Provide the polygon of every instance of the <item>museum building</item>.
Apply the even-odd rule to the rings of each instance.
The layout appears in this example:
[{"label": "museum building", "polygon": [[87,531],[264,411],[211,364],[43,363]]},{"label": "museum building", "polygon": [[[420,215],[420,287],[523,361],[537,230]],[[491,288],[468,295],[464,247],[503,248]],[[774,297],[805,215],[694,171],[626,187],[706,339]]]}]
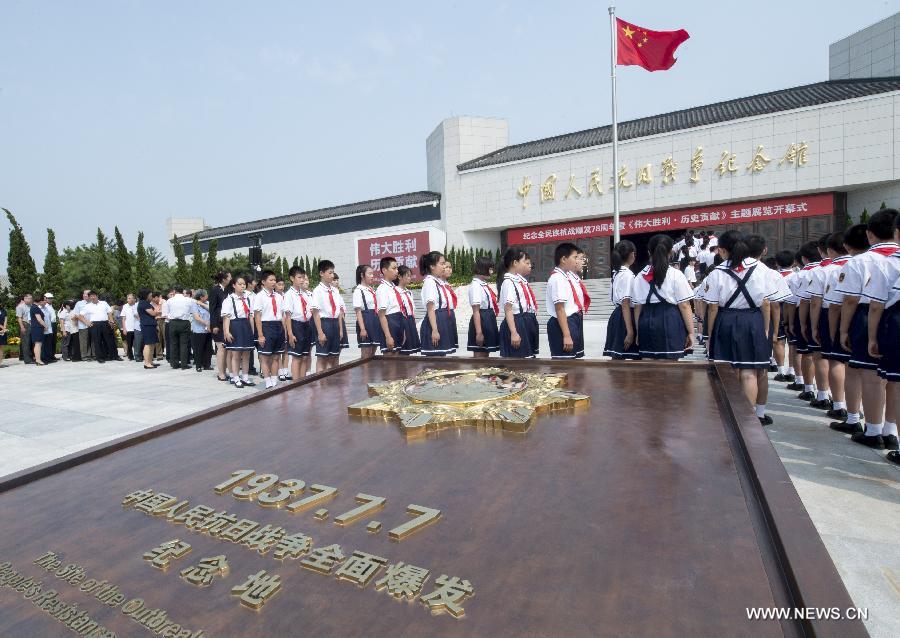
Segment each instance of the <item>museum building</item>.
[{"label": "museum building", "polygon": [[448,246],[482,248],[522,246],[533,256],[535,280],[544,280],[552,269],[553,247],[561,241],[574,241],[589,254],[587,278],[609,277],[614,179],[620,184],[620,235],[637,243],[640,255],[650,236],[663,231],[677,237],[686,229],[723,231],[735,228],[764,235],[773,249],[790,248],[838,228],[883,204],[900,207],[900,12],[830,46],[830,80],[618,123],[618,167],[612,164],[611,125],[510,146],[505,119],[455,116],[440,123],[426,140],[427,190],[219,227],[207,227],[202,219],[168,219],[168,236],[178,235],[190,256],[192,234],[198,233],[203,251],[215,237],[220,257],[243,251],[259,241],[264,251],[288,258],[306,256],[332,259],[349,285],[354,267],[390,255],[411,266],[423,252]]}]

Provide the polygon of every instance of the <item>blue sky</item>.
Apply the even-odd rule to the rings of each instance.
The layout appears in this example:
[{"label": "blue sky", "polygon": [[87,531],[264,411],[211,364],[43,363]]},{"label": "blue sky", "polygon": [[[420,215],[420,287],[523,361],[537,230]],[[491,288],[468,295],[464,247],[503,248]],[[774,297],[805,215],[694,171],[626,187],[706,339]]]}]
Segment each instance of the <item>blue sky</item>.
[{"label": "blue sky", "polygon": [[[46,244],[46,226],[55,228],[60,246],[93,241],[98,224],[110,234],[117,223],[131,246],[142,229],[149,243],[164,250],[166,217],[201,217],[214,226],[426,188],[425,138],[441,120],[452,115],[481,115],[508,118],[511,144],[610,123],[609,30],[606,4],[573,0],[565,3],[421,2],[344,3],[168,1],[51,2],[2,0],[0,16],[0,206],[12,209],[25,229],[40,271]],[[678,51],[679,60],[670,71],[652,74],[635,67],[619,67],[619,113],[622,120],[828,79],[828,44],[898,11],[896,1],[707,2],[678,3],[649,0],[616,5],[619,17],[656,30],[685,28],[692,36]],[[9,230],[4,219],[0,239],[0,270],[5,270]]]}]

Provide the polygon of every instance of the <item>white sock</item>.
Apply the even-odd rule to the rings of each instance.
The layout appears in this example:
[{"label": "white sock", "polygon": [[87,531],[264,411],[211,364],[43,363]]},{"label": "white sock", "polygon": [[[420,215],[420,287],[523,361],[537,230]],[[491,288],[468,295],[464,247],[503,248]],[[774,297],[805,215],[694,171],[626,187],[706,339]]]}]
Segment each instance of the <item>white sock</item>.
[{"label": "white sock", "polygon": [[250,381],[249,375],[246,373],[241,373],[240,377],[243,382],[245,382],[245,383]]},{"label": "white sock", "polygon": [[780,366],[779,369],[779,373],[781,373],[783,375],[788,374],[788,367],[786,366]]},{"label": "white sock", "polygon": [[881,435],[883,430],[883,425],[879,423],[880,424],[875,424],[866,422],[865,427],[866,425],[865,434],[867,436],[872,436]]},{"label": "white sock", "polygon": [[829,392],[820,390],[818,391],[817,392],[817,400],[824,400],[828,398],[828,393]]},{"label": "white sock", "polygon": [[755,408],[756,416],[760,418],[764,417],[765,415],[765,411],[766,405],[764,404],[756,404]]},{"label": "white sock", "polygon": [[793,375],[795,374],[795,370],[793,366],[789,366],[788,369],[788,373]]},{"label": "white sock", "polygon": [[859,423],[860,419],[859,417],[859,413],[855,413],[848,413],[848,415],[846,423],[849,424],[854,424]]},{"label": "white sock", "polygon": [[832,404],[835,410],[846,409],[846,402],[840,401],[836,401]]},{"label": "white sock", "polygon": [[882,433],[883,436],[887,436],[891,435],[894,436],[898,436],[898,428],[896,422],[891,422],[885,421],[883,426]]},{"label": "white sock", "polygon": [[795,378],[795,383],[800,384],[804,384],[804,379],[802,375],[796,375]]},{"label": "white sock", "polygon": [[804,392],[812,392],[814,389],[814,385],[812,384],[804,384]]},{"label": "white sock", "polygon": [[774,357],[770,357],[770,365],[774,365],[776,362]]}]

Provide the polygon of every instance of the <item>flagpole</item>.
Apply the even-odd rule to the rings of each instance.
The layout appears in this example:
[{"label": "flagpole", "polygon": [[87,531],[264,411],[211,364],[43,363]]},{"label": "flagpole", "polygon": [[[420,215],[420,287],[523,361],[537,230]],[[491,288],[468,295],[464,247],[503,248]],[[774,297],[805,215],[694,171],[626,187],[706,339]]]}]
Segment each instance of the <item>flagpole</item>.
[{"label": "flagpole", "polygon": [[620,241],[619,217],[619,191],[618,168],[618,158],[617,105],[616,82],[617,44],[617,36],[615,20],[615,6],[608,7],[610,18],[611,42],[611,83],[612,89],[611,93],[612,109],[612,152],[613,174],[613,246]]}]

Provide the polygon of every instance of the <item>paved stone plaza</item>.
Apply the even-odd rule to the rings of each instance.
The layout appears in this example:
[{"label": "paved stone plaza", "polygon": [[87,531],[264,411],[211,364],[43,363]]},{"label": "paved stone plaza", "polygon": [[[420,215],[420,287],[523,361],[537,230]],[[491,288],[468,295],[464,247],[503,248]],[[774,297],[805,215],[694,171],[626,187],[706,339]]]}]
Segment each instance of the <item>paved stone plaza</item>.
[{"label": "paved stone plaza", "polygon": [[[767,410],[776,423],[766,430],[857,606],[869,609],[868,631],[874,636],[895,636],[895,623],[900,614],[900,540],[896,525],[900,517],[900,469],[884,460],[884,453],[851,443],[847,437],[831,431],[824,413],[795,400],[795,393],[781,389],[782,384],[773,384]],[[0,430],[0,477],[260,390],[261,386],[239,390],[216,380],[213,372],[175,371],[164,365],[152,373],[131,362],[110,362],[106,364],[60,362],[44,369],[9,360],[0,372],[0,383],[6,399]],[[591,359],[600,358],[606,330],[604,322],[591,322],[587,329],[586,354]],[[358,357],[358,350],[353,347],[341,357],[346,362]],[[541,351],[547,353],[546,335],[541,335]]]}]

